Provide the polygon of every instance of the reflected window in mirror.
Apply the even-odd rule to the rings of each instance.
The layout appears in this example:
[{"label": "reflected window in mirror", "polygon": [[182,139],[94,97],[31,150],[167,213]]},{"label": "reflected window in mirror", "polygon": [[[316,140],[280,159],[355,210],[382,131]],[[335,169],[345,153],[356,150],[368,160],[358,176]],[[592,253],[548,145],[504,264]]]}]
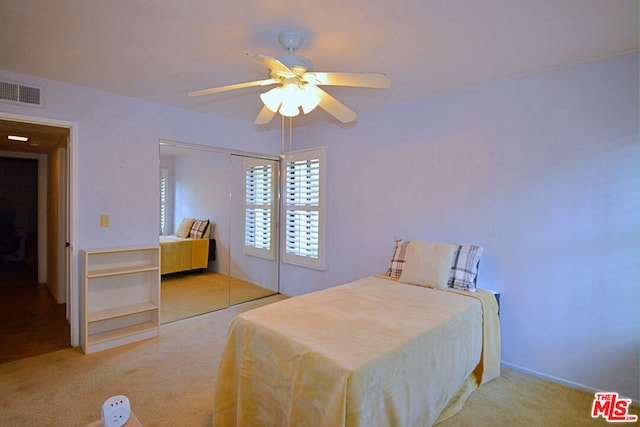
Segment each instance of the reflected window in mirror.
[{"label": "reflected window in mirror", "polygon": [[167,227],[168,209],[168,185],[169,173],[168,168],[162,167],[160,175],[160,235],[167,235],[168,233]]},{"label": "reflected window in mirror", "polygon": [[244,232],[244,242],[243,253],[271,260],[276,258],[275,232],[276,228],[275,201],[276,168],[272,160],[251,158],[244,160],[245,183]]}]

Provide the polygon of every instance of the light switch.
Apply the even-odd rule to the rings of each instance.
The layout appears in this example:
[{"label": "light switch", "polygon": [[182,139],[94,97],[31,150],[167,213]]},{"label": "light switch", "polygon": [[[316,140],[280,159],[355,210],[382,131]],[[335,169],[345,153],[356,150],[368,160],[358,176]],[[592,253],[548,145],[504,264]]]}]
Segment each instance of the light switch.
[{"label": "light switch", "polygon": [[109,227],[109,215],[105,214],[104,214],[100,216],[100,226],[103,227]]}]

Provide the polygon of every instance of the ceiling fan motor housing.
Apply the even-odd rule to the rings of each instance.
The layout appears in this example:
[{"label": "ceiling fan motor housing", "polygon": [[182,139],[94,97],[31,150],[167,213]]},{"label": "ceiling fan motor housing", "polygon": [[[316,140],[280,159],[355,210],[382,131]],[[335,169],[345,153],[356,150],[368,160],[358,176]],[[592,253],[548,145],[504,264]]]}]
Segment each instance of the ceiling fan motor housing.
[{"label": "ceiling fan motor housing", "polygon": [[292,54],[286,54],[277,57],[278,60],[297,75],[301,75],[306,71],[312,71],[313,67],[312,62],[306,58],[298,55]]},{"label": "ceiling fan motor housing", "polygon": [[303,41],[303,37],[298,33],[294,31],[283,31],[278,36],[278,41],[287,52],[291,53],[300,47]]},{"label": "ceiling fan motor housing", "polygon": [[[298,33],[294,31],[287,31],[279,33],[278,37],[278,41],[287,53],[276,58],[288,68],[297,74],[300,75],[306,71],[311,71],[313,66],[310,60],[301,56],[294,54],[294,53],[301,45],[303,41],[303,37]],[[300,69],[304,67],[304,71]]]}]

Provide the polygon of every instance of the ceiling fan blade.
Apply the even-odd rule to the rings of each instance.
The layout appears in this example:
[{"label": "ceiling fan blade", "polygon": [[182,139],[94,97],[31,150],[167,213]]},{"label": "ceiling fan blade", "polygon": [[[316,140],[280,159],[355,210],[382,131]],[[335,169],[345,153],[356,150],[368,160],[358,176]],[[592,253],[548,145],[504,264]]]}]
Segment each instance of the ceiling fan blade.
[{"label": "ceiling fan blade", "polygon": [[306,90],[311,90],[315,92],[316,95],[320,97],[320,102],[318,106],[323,109],[343,123],[351,122],[357,118],[357,113],[320,88],[312,85]]},{"label": "ceiling fan blade", "polygon": [[247,53],[247,56],[261,63],[273,73],[287,77],[294,77],[295,75],[292,71],[279,60],[276,58],[264,55]]},{"label": "ceiling fan blade", "polygon": [[263,124],[267,124],[271,122],[276,113],[272,111],[264,105],[262,109],[256,118],[254,122],[254,124],[260,125]]},{"label": "ceiling fan blade", "polygon": [[224,86],[201,90],[189,92],[188,95],[190,97],[194,97],[212,94],[233,90],[251,87],[260,86],[264,86],[273,84],[280,83],[280,79],[264,79],[266,80],[261,80],[249,82],[230,85]]},{"label": "ceiling fan blade", "polygon": [[385,74],[379,73],[355,73],[333,72],[307,72],[302,75],[302,80],[312,84],[319,85],[344,86],[356,87],[379,88],[390,88],[390,80]]}]

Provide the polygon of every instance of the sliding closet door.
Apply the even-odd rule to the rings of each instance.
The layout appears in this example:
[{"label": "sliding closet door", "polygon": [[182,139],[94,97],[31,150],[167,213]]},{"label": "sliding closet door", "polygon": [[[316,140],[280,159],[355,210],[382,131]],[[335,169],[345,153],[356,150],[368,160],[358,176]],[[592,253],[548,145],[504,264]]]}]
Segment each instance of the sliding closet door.
[{"label": "sliding closet door", "polygon": [[[163,274],[161,282],[161,323],[166,323],[229,307],[230,270],[233,263],[229,255],[230,239],[229,203],[230,185],[230,154],[226,153],[180,146],[160,145],[160,186],[165,198],[161,198],[161,234],[173,236],[184,218],[191,218],[210,221],[208,240],[209,240],[208,263],[207,268],[179,271]],[[168,248],[163,251],[161,242],[161,256],[187,256],[178,248]]]},{"label": "sliding closet door", "polygon": [[230,216],[230,277],[229,300],[232,305],[248,301],[277,293],[279,280],[277,239],[278,211],[278,190],[279,162],[271,160],[238,155],[232,155],[230,177],[231,184]]}]

